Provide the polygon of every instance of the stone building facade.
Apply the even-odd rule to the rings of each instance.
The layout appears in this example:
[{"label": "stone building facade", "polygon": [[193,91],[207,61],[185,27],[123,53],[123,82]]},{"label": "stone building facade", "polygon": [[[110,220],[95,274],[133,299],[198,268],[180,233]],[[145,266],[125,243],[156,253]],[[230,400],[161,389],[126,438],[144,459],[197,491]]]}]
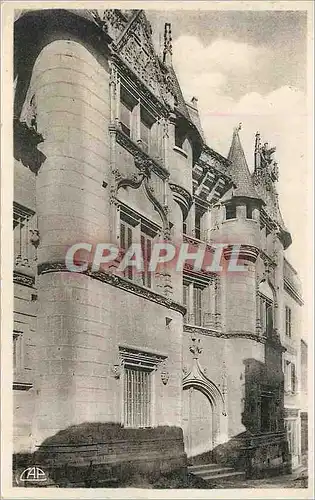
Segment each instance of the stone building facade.
[{"label": "stone building facade", "polygon": [[[273,158],[274,150],[255,136],[254,172],[250,173],[240,141],[239,128],[235,129],[227,159],[207,145],[198,114],[197,99],[185,103],[172,63],[171,25],[165,24],[163,55],[157,54],[153,46],[151,27],[143,11],[46,10],[19,12],[15,24],[14,91],[14,241],[15,248],[13,360],[14,364],[14,452],[30,451],[63,428],[85,422],[115,422],[130,427],[176,426],[183,429],[186,454],[190,459],[205,454],[213,461],[238,462],[245,449],[249,458],[243,467],[264,468],[283,465],[289,461],[288,444],[294,466],[300,461],[299,359],[301,290],[297,275],[284,254],[292,239],[281,217],[275,184],[278,179],[278,168]],[[230,259],[232,245],[239,245],[243,273],[197,271],[188,263],[180,272],[163,266],[156,274],[135,275],[130,268],[122,277],[117,271],[118,261],[106,272],[70,273],[65,265],[66,250],[75,243],[112,242],[125,251],[132,242],[140,242],[147,257],[159,238],[178,245],[186,241],[191,249],[225,242],[224,259]]]}]

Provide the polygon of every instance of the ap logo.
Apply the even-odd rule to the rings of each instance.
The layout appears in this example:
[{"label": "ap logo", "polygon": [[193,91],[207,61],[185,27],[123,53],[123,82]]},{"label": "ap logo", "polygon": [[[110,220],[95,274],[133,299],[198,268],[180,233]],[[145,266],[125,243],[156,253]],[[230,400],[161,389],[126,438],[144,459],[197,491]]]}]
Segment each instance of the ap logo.
[{"label": "ap logo", "polygon": [[17,477],[17,484],[22,485],[27,482],[28,483],[33,482],[35,483],[48,481],[45,473],[40,467],[36,466],[31,466],[22,471]]}]

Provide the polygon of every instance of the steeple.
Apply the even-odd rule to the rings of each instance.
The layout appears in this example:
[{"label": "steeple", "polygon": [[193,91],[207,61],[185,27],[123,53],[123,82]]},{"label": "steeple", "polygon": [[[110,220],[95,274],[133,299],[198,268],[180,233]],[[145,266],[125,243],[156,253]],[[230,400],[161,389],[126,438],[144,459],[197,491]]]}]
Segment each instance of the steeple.
[{"label": "steeple", "polygon": [[236,187],[233,192],[233,197],[244,197],[256,199],[260,199],[258,194],[253,183],[252,179],[247,163],[243,148],[240,140],[239,133],[241,129],[242,124],[241,123],[234,129],[232,141],[228,155],[228,159],[231,163],[230,170],[230,174],[234,183],[235,183]]}]

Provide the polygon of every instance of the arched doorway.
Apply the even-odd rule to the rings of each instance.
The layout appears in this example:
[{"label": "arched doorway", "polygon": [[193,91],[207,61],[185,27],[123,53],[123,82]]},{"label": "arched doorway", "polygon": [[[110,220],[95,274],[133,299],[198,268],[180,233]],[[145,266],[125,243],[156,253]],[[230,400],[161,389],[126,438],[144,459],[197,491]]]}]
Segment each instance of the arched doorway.
[{"label": "arched doorway", "polygon": [[194,458],[204,453],[207,453],[212,451],[214,444],[214,433],[215,429],[213,405],[209,398],[198,388],[197,388],[192,385],[185,388],[183,392],[183,414],[182,414],[185,449],[189,461],[192,462]]}]

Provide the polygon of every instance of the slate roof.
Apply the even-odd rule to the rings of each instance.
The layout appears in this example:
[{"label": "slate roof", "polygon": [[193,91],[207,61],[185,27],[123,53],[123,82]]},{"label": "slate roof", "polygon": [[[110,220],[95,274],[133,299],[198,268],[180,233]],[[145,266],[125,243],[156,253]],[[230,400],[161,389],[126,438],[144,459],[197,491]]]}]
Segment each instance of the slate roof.
[{"label": "slate roof", "polygon": [[233,197],[244,197],[256,199],[261,199],[256,190],[249,170],[243,148],[240,141],[239,132],[238,128],[234,130],[231,146],[228,156],[228,159],[231,164],[229,170],[229,174],[231,175],[232,179],[236,186],[233,192]]}]

